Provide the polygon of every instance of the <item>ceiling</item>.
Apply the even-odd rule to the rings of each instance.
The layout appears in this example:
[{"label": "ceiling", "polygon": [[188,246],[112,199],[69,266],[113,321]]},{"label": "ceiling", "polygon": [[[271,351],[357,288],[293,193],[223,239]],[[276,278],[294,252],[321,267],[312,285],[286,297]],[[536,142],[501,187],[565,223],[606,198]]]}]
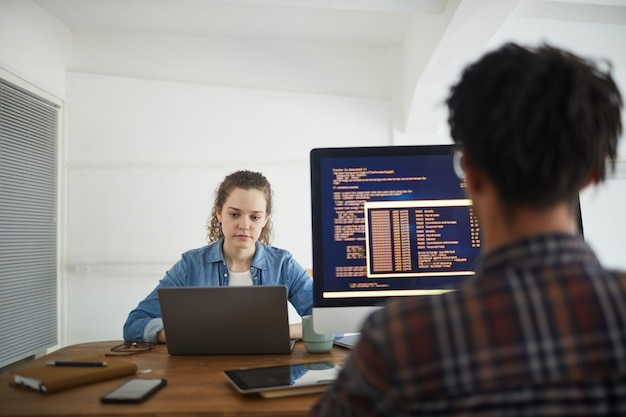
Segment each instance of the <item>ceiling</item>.
[{"label": "ceiling", "polygon": [[441,14],[448,0],[175,0],[35,0],[38,4],[73,30],[88,31],[196,36],[223,36],[272,38],[342,42],[390,43],[402,41],[412,14]]},{"label": "ceiling", "polygon": [[[478,54],[508,19],[541,19],[545,21],[626,26],[626,0],[33,0],[40,6],[74,32],[99,32],[103,33],[206,37],[304,42],[319,42],[364,45],[397,46],[405,55],[403,72],[414,75],[414,79],[406,79],[404,85],[401,124],[409,130],[422,129],[433,130],[433,126],[410,126],[415,114],[425,115],[432,110],[414,99],[435,91],[445,91],[444,80],[450,80],[462,65]],[[430,117],[420,117],[420,123],[429,123]],[[440,65],[428,65],[434,62]]]},{"label": "ceiling", "polygon": [[455,8],[461,3],[469,3],[471,8],[492,3],[494,8],[507,3],[517,9],[516,13],[521,16],[584,21],[600,20],[605,23],[626,24],[626,0],[505,0],[499,1],[461,0],[34,0],[43,8],[73,30],[119,33],[133,33],[196,36],[224,36],[274,38],[342,42],[389,43],[402,43],[411,19],[415,16],[435,16],[443,14],[447,7]]}]

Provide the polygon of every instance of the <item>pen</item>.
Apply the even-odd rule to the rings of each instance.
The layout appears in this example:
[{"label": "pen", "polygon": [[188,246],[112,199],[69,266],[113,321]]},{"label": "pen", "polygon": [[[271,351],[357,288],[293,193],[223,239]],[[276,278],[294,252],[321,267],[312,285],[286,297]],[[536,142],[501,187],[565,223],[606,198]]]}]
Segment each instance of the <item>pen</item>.
[{"label": "pen", "polygon": [[47,365],[54,366],[77,367],[105,367],[109,364],[104,361],[51,361],[46,363]]}]

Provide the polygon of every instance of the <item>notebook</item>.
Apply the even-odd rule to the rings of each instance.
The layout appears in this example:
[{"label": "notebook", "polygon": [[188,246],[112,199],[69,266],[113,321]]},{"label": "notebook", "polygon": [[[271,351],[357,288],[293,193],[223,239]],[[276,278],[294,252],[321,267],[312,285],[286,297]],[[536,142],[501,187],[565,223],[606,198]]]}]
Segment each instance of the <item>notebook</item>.
[{"label": "notebook", "polygon": [[168,354],[175,355],[242,354],[269,354],[290,353],[295,341],[290,341],[287,304],[287,291],[285,286],[244,286],[240,287],[182,287],[157,289],[167,341]]},{"label": "notebook", "polygon": [[131,362],[121,359],[115,358],[92,357],[88,358],[75,358],[78,362],[89,361],[105,362],[107,366],[57,366],[45,365],[34,367],[19,368],[11,371],[14,378],[9,384],[17,387],[24,386],[46,393],[52,393],[83,385],[134,374],[137,372],[137,365]]}]

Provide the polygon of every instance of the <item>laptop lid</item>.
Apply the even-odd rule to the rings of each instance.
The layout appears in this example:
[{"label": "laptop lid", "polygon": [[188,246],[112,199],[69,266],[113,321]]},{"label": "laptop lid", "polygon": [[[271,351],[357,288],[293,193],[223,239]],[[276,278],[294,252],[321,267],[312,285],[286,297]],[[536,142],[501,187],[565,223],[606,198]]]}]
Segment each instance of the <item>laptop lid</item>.
[{"label": "laptop lid", "polygon": [[168,352],[173,355],[240,354],[266,354],[289,353],[292,347],[289,335],[287,304],[287,291],[285,286],[244,286],[242,287],[179,287],[158,289],[159,300],[167,341]]}]

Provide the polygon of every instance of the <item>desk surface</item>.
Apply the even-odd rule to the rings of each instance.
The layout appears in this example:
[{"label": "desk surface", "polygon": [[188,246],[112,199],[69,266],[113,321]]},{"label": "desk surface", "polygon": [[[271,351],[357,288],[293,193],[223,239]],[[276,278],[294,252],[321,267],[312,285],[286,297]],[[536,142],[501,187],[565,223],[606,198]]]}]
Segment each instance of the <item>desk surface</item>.
[{"label": "desk surface", "polygon": [[[28,389],[19,389],[8,385],[12,377],[6,372],[0,375],[0,416],[96,416],[137,415],[166,416],[170,415],[185,416],[242,416],[246,415],[305,416],[320,394],[310,394],[288,397],[267,399],[256,395],[244,395],[237,393],[220,371],[231,369],[331,360],[341,364],[349,354],[349,350],[339,347],[326,354],[309,354],[301,342],[297,342],[293,352],[286,355],[234,355],[212,356],[170,356],[164,344],[151,351],[123,357],[127,360],[136,363],[140,371],[152,370],[140,376],[168,379],[168,385],[144,403],[132,405],[104,404],[99,403],[100,396],[126,381],[130,376],[100,382],[47,395]],[[83,357],[103,355],[120,341],[109,341],[74,345],[66,347],[22,366],[38,366],[50,360],[75,360]]]}]

